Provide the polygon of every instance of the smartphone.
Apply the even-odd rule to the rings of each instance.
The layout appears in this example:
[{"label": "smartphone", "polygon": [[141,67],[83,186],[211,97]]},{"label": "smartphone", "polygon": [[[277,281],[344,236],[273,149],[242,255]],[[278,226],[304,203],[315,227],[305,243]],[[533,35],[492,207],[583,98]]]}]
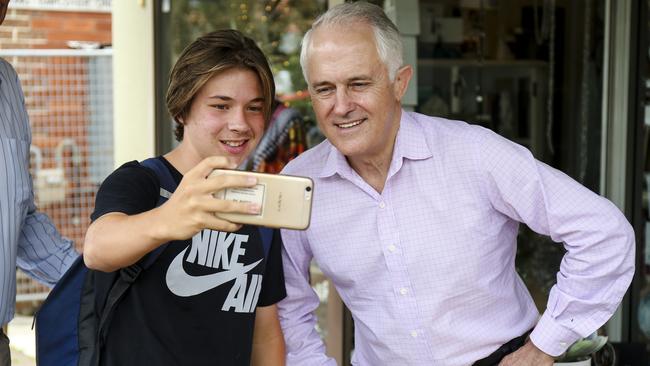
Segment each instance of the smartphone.
[{"label": "smartphone", "polygon": [[301,230],[308,228],[310,222],[313,190],[313,182],[310,178],[297,176],[261,173],[235,170],[215,169],[209,176],[224,174],[254,176],[257,180],[257,184],[252,187],[246,187],[226,188],[215,193],[214,197],[225,200],[256,203],[261,205],[260,214],[222,213],[214,213],[219,217],[235,223],[247,224],[277,228],[283,228]]}]

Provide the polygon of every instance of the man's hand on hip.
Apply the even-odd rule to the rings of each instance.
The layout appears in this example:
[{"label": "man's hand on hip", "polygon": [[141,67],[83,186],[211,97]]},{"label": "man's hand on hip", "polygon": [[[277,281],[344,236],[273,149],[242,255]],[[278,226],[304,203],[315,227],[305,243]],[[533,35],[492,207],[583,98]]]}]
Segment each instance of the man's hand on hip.
[{"label": "man's hand on hip", "polygon": [[504,358],[499,364],[499,366],[552,366],[554,362],[554,358],[539,349],[529,340],[521,348]]}]

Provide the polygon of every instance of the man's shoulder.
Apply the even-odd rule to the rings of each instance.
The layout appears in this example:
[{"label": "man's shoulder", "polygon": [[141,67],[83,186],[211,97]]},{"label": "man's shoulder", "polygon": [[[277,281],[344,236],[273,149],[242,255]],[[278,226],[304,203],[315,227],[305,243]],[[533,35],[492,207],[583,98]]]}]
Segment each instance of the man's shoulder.
[{"label": "man's shoulder", "polygon": [[443,146],[445,142],[452,143],[473,143],[486,137],[491,134],[491,131],[481,126],[471,124],[463,121],[425,115],[414,112],[407,112],[407,118],[413,120],[408,122],[414,123],[419,132],[423,135],[427,141],[432,142],[438,146]]},{"label": "man's shoulder", "polygon": [[0,57],[0,74],[3,78],[4,79],[8,79],[8,80],[13,78],[17,75],[15,70],[11,64],[7,61],[4,59]]},{"label": "man's shoulder", "polygon": [[419,115],[422,117],[416,119],[421,125],[428,144],[433,151],[434,155],[445,156],[448,161],[473,161],[476,168],[484,169],[490,166],[498,166],[506,159],[511,159],[515,157],[530,157],[531,153],[527,148],[512,141],[490,129],[482,126],[461,121]]},{"label": "man's shoulder", "polygon": [[0,69],[9,69],[13,71],[14,70],[10,63],[4,59],[5,58],[0,57]]}]

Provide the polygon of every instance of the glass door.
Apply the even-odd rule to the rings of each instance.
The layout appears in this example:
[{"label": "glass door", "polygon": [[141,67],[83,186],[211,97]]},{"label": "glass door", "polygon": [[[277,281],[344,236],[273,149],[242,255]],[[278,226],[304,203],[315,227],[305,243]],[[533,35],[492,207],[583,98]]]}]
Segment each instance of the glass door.
[{"label": "glass door", "polygon": [[632,73],[631,77],[633,81],[631,91],[633,99],[631,122],[633,126],[635,146],[635,158],[633,162],[634,179],[633,210],[635,231],[637,238],[637,266],[630,296],[631,309],[630,324],[630,343],[622,346],[630,355],[639,360],[638,364],[648,365],[650,352],[650,204],[650,56],[650,20],[647,12],[650,7],[650,0],[640,0],[638,6],[637,17],[634,22],[638,25],[638,32],[632,32],[636,35],[632,41],[635,46],[636,56],[631,63]]},{"label": "glass door", "polygon": [[[563,171],[593,191],[598,192],[601,172],[602,102],[604,29],[606,0],[540,0],[536,1],[460,0],[419,0],[420,32],[418,39],[418,111],[430,115],[461,120],[486,127],[530,149],[536,158]],[[522,225],[518,241],[517,268],[532,294],[540,311],[544,311],[550,288],[555,282],[560,261],[565,251],[561,245],[535,233]]]}]

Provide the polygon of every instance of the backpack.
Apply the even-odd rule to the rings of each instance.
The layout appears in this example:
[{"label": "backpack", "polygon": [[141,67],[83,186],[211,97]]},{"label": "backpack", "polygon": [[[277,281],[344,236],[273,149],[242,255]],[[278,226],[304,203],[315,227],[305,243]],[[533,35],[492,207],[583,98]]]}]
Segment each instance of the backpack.
[{"label": "backpack", "polygon": [[[99,364],[100,355],[114,311],[125,294],[141,273],[154,263],[167,244],[163,244],[136,263],[112,273],[114,280],[106,296],[103,309],[99,311],[97,307],[97,298],[101,295],[95,292],[95,271],[86,268],[82,256],[77,258],[51,291],[34,317],[36,336],[36,361],[39,366],[94,366]],[[156,206],[163,205],[177,186],[171,174],[163,162],[156,158],[143,160],[140,164],[154,171],[160,182],[160,196]],[[264,251],[266,256],[271,245],[273,230],[268,228],[258,227],[261,235]]]}]

